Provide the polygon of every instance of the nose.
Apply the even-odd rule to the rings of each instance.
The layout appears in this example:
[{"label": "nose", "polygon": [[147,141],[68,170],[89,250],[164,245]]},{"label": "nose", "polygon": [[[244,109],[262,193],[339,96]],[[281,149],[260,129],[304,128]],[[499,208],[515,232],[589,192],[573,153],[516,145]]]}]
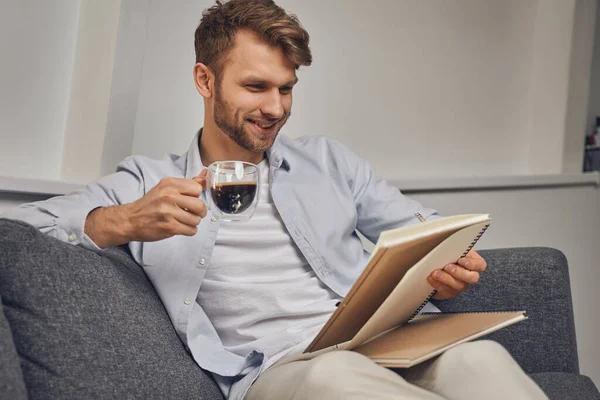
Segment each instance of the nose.
[{"label": "nose", "polygon": [[282,101],[282,97],[278,90],[274,90],[264,94],[263,101],[261,107],[261,111],[264,115],[268,116],[273,119],[278,119],[282,118],[285,112]]}]

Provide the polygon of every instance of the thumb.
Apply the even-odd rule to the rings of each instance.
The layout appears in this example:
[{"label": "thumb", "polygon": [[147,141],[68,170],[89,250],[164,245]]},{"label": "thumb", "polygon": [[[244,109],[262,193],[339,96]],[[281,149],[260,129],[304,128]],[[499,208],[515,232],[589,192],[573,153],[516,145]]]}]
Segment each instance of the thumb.
[{"label": "thumb", "polygon": [[203,168],[200,173],[196,176],[192,178],[194,180],[200,182],[205,182],[208,170],[208,168]]}]

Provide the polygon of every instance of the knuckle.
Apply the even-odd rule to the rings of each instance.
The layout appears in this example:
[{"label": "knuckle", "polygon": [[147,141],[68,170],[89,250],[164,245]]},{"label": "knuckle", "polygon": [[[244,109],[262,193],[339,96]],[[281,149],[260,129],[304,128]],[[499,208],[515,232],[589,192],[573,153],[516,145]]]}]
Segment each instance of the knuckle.
[{"label": "knuckle", "polygon": [[173,202],[175,199],[175,193],[169,190],[170,191],[166,191],[162,192],[160,198],[164,201]]},{"label": "knuckle", "polygon": [[165,228],[165,231],[172,236],[173,234],[174,236],[177,232],[177,224],[172,218],[167,224]]},{"label": "knuckle", "polygon": [[170,186],[171,178],[164,178],[160,180],[156,186],[155,189],[160,190],[166,187]]},{"label": "knuckle", "polygon": [[174,182],[174,178],[172,177],[168,177],[161,179],[159,183],[163,183],[161,184],[169,186],[172,185]]},{"label": "knuckle", "polygon": [[157,207],[157,211],[159,215],[163,218],[165,218],[170,215],[169,211],[170,209],[169,204],[168,204],[165,202],[160,202]]}]

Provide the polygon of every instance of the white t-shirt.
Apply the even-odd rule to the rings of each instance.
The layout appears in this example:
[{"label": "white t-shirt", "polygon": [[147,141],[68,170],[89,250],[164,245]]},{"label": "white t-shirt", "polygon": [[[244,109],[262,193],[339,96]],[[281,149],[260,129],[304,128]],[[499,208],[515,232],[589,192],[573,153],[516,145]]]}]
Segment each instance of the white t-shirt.
[{"label": "white t-shirt", "polygon": [[264,352],[268,360],[267,366],[271,365],[284,355],[308,345],[333,312],[341,298],[320,281],[288,233],[273,203],[269,189],[269,171],[267,161],[259,163],[261,181],[258,206],[252,218],[246,222],[221,222],[211,261],[198,295],[197,300],[207,314],[227,350],[244,357],[254,349]]}]

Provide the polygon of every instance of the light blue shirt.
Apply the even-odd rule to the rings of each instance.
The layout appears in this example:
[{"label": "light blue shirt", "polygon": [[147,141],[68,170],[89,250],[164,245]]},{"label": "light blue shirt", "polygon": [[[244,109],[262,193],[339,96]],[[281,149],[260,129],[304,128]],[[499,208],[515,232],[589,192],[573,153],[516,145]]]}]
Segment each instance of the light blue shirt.
[{"label": "light blue shirt", "polygon": [[[323,137],[304,137],[292,140],[281,133],[268,153],[271,196],[289,234],[320,280],[341,297],[345,296],[371,256],[364,249],[356,230],[375,243],[382,231],[417,222],[416,211],[426,218],[439,216],[434,210],[424,208],[417,202],[406,197],[396,188],[376,176],[371,166],[337,141]],[[265,360],[260,348],[243,357],[225,350],[212,324],[196,299],[211,259],[220,224],[210,213],[198,225],[197,234],[191,237],[181,235],[155,242],[130,242],[129,246],[134,259],[143,267],[157,291],[178,334],[200,366],[214,374],[222,390],[232,399],[241,398],[258,374]],[[58,239],[96,251],[100,250],[84,232],[85,217],[95,208],[131,203],[142,197],[165,177],[191,178],[197,176],[202,169],[197,134],[183,156],[169,155],[165,160],[155,160],[142,156],[130,156],[119,164],[116,173],[89,184],[82,190],[47,200],[23,205],[4,216],[25,221]]]}]

